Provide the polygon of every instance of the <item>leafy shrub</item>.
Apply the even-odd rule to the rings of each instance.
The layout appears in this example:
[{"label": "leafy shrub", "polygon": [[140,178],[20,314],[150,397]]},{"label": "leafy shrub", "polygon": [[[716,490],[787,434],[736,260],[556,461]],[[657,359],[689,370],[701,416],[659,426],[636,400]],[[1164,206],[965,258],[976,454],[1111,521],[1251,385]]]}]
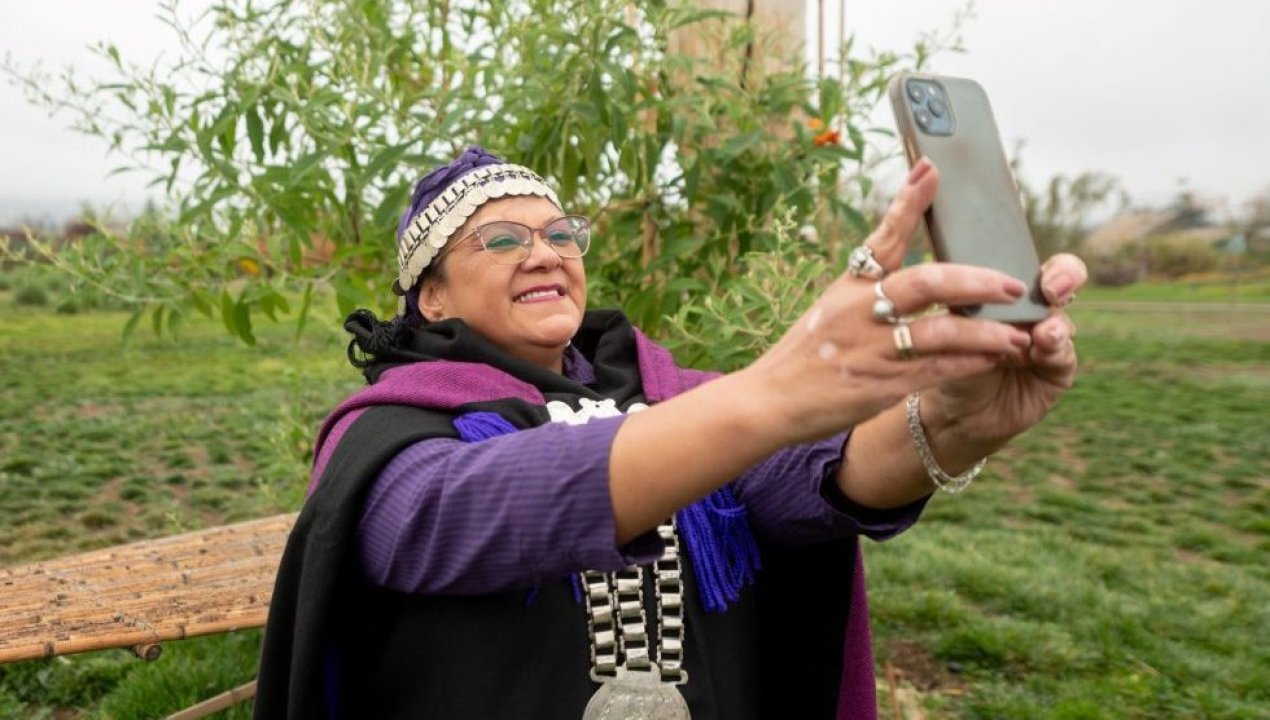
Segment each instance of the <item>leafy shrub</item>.
[{"label": "leafy shrub", "polygon": [[809,306],[834,276],[821,246],[803,241],[796,233],[792,211],[778,209],[770,229],[775,245],[771,250],[755,251],[741,257],[742,272],[722,275],[718,283],[699,300],[683,305],[675,316],[668,318],[669,328],[668,346],[681,361],[688,365],[720,371],[735,370],[751,362],[781,336]]},{"label": "leafy shrub", "polygon": [[1115,255],[1091,256],[1088,262],[1091,280],[1096,285],[1115,287],[1130,285],[1143,279],[1145,274],[1143,263],[1135,254],[1122,253]]},{"label": "leafy shrub", "polygon": [[[741,270],[744,256],[773,249],[768,217],[779,204],[843,248],[867,228],[858,207],[873,187],[866,173],[874,128],[868,119],[894,72],[921,67],[934,52],[957,43],[955,33],[922,36],[911,53],[859,53],[849,41],[836,58],[840,76],[814,79],[799,66],[761,70],[750,51],[766,42],[751,25],[729,14],[701,10],[685,0],[638,4],[623,0],[476,0],[460,4],[325,0],[226,0],[192,25],[170,5],[163,8],[182,48],[173,64],[147,67],[128,64],[111,44],[97,48],[112,68],[104,79],[59,81],[7,65],[35,102],[69,115],[82,132],[106,138],[126,155],[154,160],[144,171],[168,190],[179,214],[172,222],[126,238],[91,238],[54,261],[87,284],[103,283],[134,307],[149,308],[156,328],[166,327],[189,310],[222,317],[229,332],[251,344],[253,316],[291,313],[288,297],[301,296],[296,323],[304,325],[313,291],[333,287],[341,312],[361,305],[390,313],[396,303],[387,286],[395,275],[393,233],[415,178],[473,141],[537,171],[557,187],[567,208],[594,217],[598,244],[588,261],[596,304],[616,304],[650,332],[668,315]],[[679,32],[713,39],[709,58],[675,53],[671,39]]]},{"label": "leafy shrub", "polygon": [[139,665],[136,659],[120,650],[63,656],[47,660],[34,660],[0,667],[0,682],[12,700],[47,706],[74,708],[90,706],[114,687],[130,672]]},{"label": "leafy shrub", "polygon": [[1223,256],[1210,244],[1199,240],[1182,237],[1163,237],[1147,241],[1144,251],[1147,266],[1151,274],[1173,279],[1196,273],[1209,272],[1219,268]]},{"label": "leafy shrub", "polygon": [[49,305],[49,294],[42,283],[27,281],[17,287],[12,297],[12,303],[18,306],[35,307],[41,307]]}]

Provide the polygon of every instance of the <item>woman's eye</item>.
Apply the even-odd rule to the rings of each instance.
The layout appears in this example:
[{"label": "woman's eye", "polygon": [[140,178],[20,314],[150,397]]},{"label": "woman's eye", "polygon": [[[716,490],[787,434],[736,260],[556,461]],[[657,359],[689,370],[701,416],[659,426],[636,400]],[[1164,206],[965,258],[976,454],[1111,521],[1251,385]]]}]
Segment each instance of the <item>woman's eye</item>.
[{"label": "woman's eye", "polygon": [[553,244],[560,245],[569,244],[575,241],[575,237],[573,233],[566,231],[553,231],[547,235],[548,241]]},{"label": "woman's eye", "polygon": [[520,246],[519,242],[515,237],[508,235],[501,235],[488,239],[485,244],[487,250],[498,252],[502,252],[514,250]]}]

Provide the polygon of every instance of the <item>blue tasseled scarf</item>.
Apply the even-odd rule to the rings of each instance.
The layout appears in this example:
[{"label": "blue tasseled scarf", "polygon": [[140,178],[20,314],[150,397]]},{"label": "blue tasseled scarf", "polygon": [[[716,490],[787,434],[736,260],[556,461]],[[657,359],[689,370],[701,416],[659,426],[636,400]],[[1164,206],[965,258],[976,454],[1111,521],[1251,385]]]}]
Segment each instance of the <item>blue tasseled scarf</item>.
[{"label": "blue tasseled scarf", "polygon": [[[708,612],[721,612],[739,598],[743,587],[753,582],[760,565],[759,552],[748,522],[745,508],[726,486],[699,501],[679,511],[676,516],[677,526],[691,556],[701,602]],[[494,412],[471,412],[456,418],[453,424],[464,442],[476,442],[519,431],[509,421]],[[574,582],[575,598],[580,598],[580,587]]]}]

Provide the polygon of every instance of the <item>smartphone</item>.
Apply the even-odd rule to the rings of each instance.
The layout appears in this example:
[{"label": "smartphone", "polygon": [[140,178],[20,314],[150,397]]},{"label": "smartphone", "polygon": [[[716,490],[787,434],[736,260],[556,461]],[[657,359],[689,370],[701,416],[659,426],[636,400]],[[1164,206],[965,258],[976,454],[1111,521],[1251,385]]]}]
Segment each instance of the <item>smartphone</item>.
[{"label": "smartphone", "polygon": [[925,74],[902,73],[892,79],[887,89],[910,168],[923,157],[930,158],[940,173],[940,185],[925,219],[937,260],[994,268],[1027,283],[1028,292],[1013,304],[992,304],[954,307],[949,310],[967,316],[1020,324],[1036,323],[1048,316],[1050,310],[1040,288],[1040,269],[1036,248],[1026,221],[1018,189],[1005,154],[985,90],[973,80]]}]

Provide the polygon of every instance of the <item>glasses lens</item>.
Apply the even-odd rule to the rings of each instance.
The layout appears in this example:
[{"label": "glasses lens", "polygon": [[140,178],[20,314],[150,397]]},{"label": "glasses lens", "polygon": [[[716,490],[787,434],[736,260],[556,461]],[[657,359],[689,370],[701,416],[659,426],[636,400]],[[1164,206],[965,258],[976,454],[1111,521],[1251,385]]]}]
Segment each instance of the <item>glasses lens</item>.
[{"label": "glasses lens", "polygon": [[481,226],[477,231],[487,254],[498,264],[516,264],[523,261],[528,255],[528,247],[532,241],[529,228],[517,223],[507,222],[496,222]]},{"label": "glasses lens", "polygon": [[589,221],[585,218],[578,216],[567,216],[552,222],[543,229],[544,237],[561,257],[581,257],[586,253],[589,247]]}]

